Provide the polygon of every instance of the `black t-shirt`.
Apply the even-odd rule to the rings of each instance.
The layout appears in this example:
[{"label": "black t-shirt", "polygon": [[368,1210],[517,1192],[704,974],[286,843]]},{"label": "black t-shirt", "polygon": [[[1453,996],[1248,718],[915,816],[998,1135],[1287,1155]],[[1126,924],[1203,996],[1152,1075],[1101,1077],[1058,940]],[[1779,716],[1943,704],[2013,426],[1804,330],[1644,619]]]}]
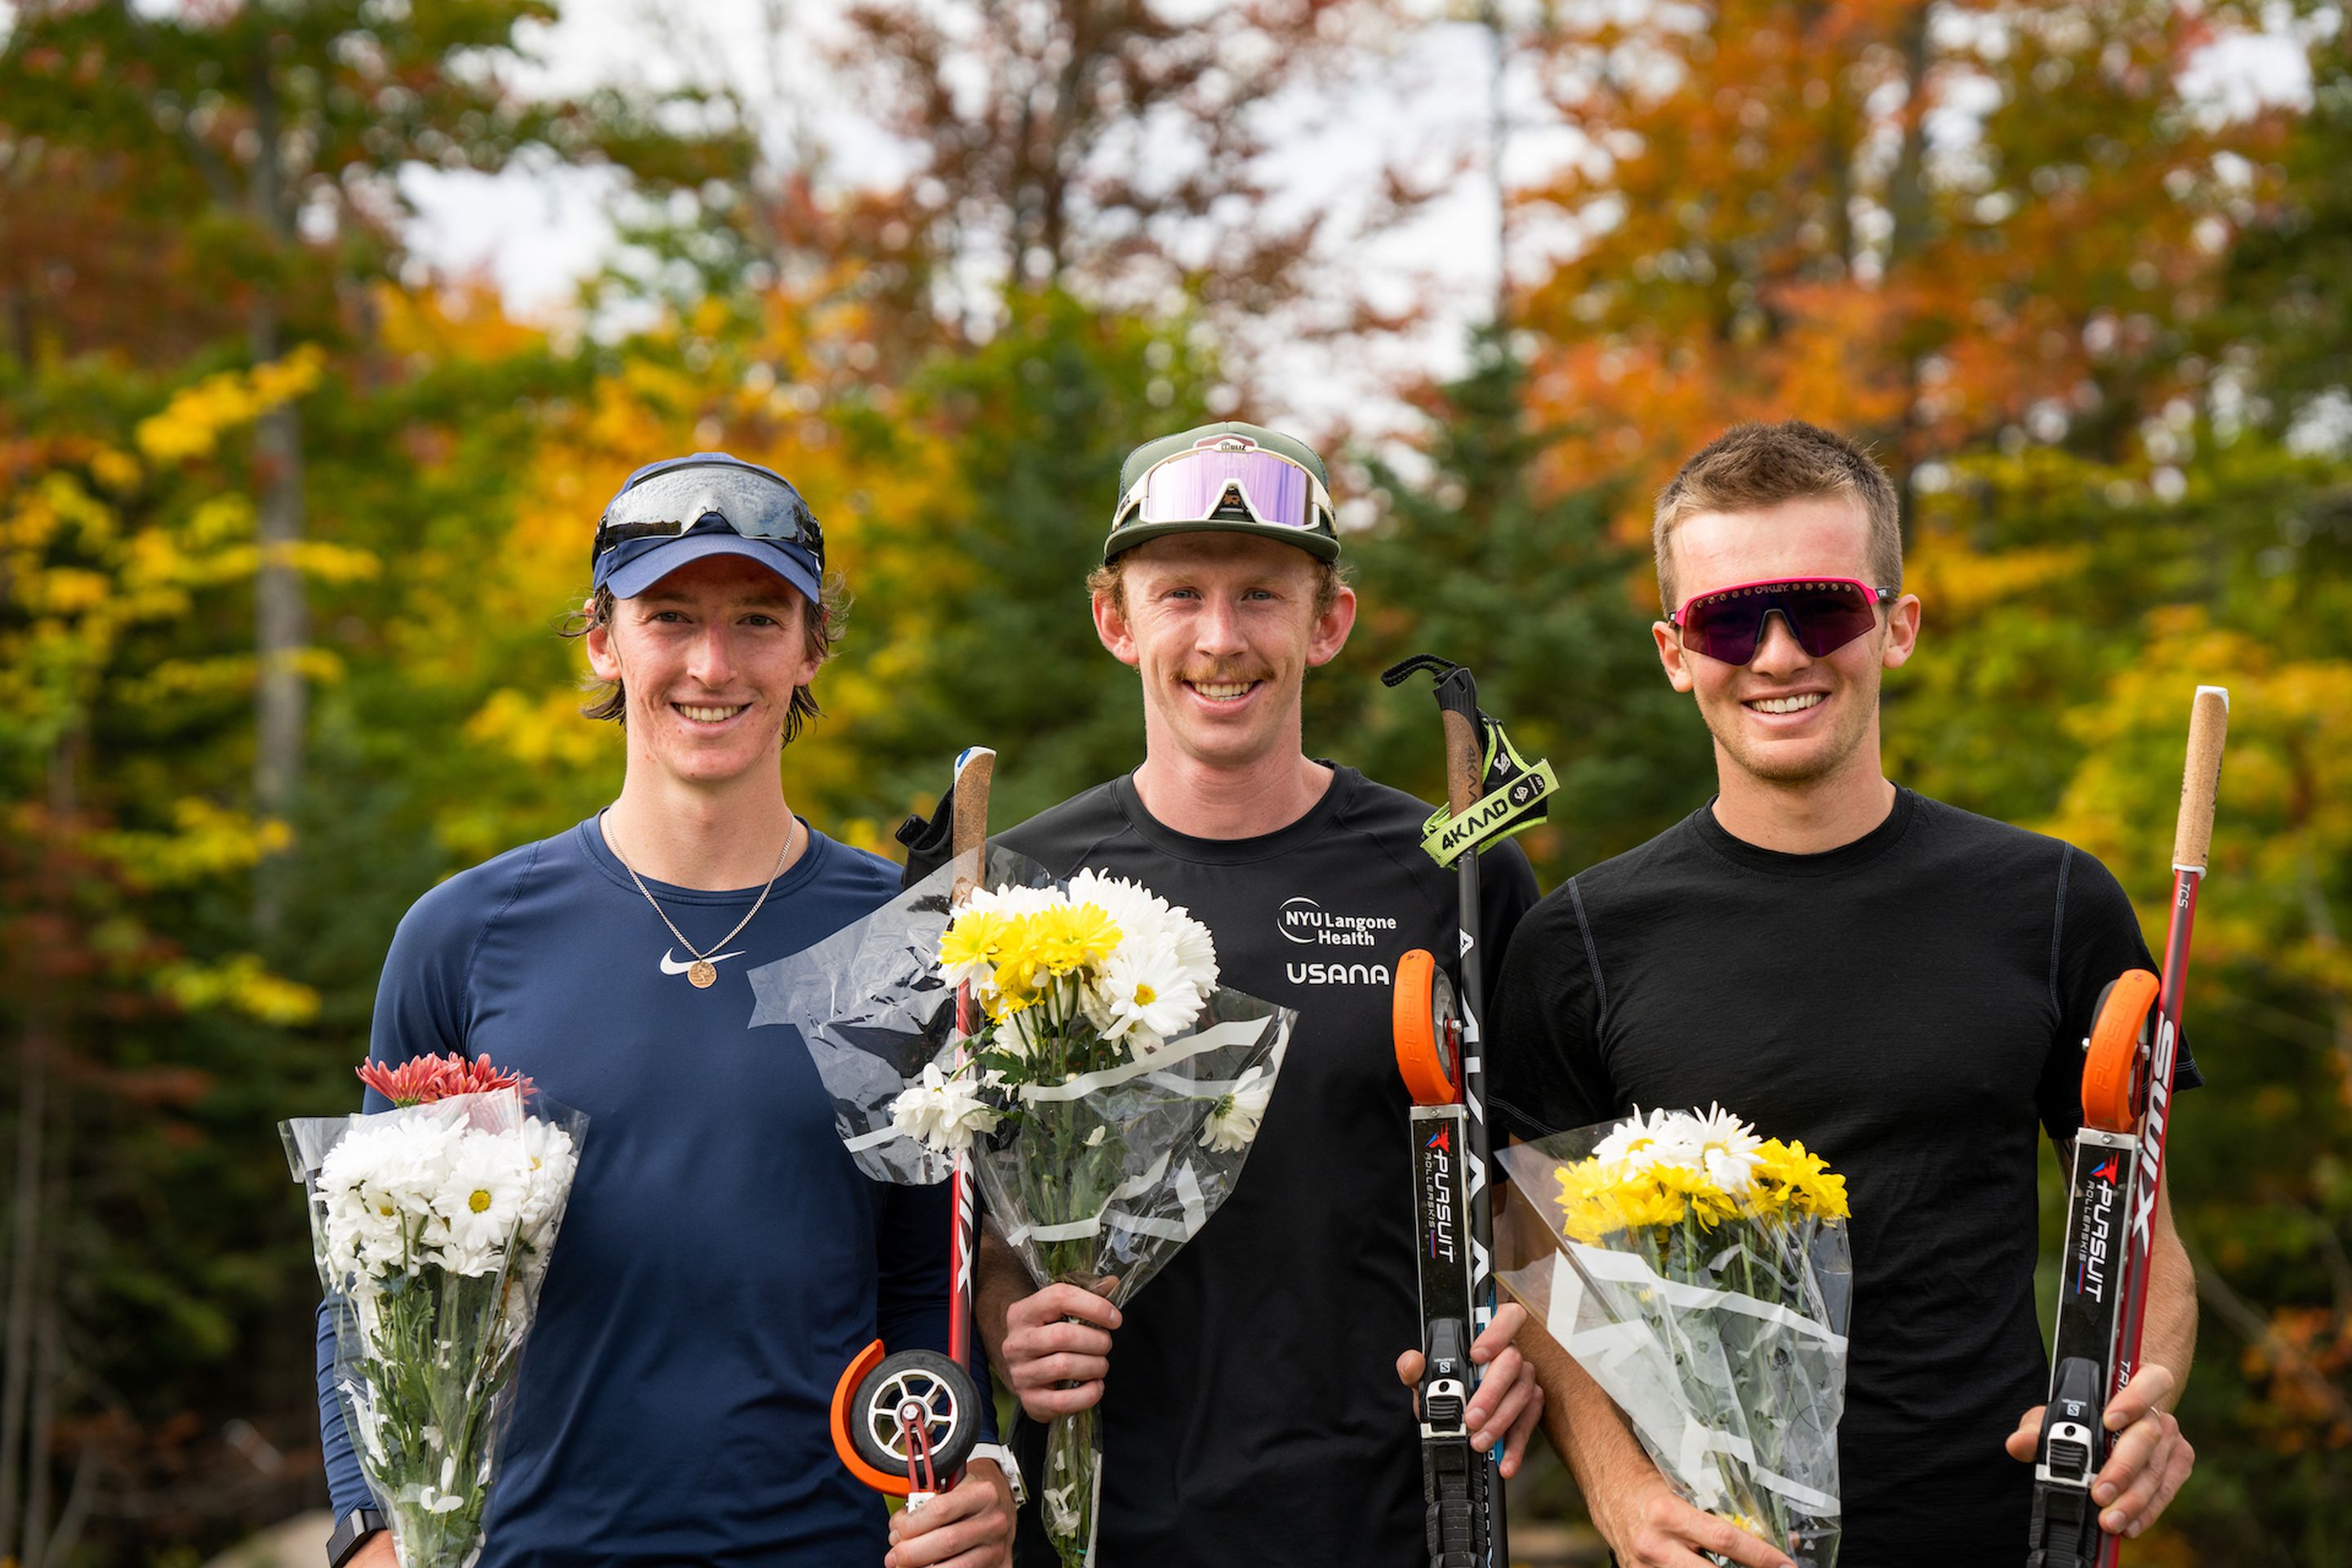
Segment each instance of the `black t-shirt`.
[{"label": "black t-shirt", "polygon": [[[1271,835],[1233,841],[1190,837],[1154,821],[1128,777],[1089,790],[1000,837],[1060,877],[1090,868],[1136,879],[1210,926],[1224,984],[1298,1011],[1299,1021],[1244,1173],[1226,1203],[1123,1310],[1101,1407],[1105,1457],[1098,1560],[1111,1568],[1278,1564],[1290,1568],[1424,1568],[1418,1431],[1393,1363],[1420,1336],[1407,1095],[1393,1066],[1390,985],[1400,954],[1422,947],[1448,959],[1456,950],[1456,873],[1435,865],[1418,845],[1427,805],[1340,767],[1323,797],[1302,819]],[[1482,858],[1482,933],[1490,977],[1537,889],[1525,856],[1509,845]],[[1022,1418],[1014,1444],[1031,1484],[1043,1473],[1043,1428]],[[1023,1511],[1019,1563],[1054,1563],[1032,1506]]]},{"label": "black t-shirt", "polygon": [[[1854,1276],[1846,1404],[1840,1432],[1844,1568],[1906,1568],[1979,1563],[2023,1549],[2032,1470],[2005,1455],[2001,1441],[2046,1392],[2048,1371],[2035,1308],[2037,1124],[2061,1142],[2078,1131],[2081,1048],[2103,987],[2127,967],[2155,968],[2125,892],[2099,862],[2066,845],[1901,790],[1886,820],[1861,839],[1818,856],[1776,853],[1734,838],[1706,806],[1649,843],[1580,875],[1545,899],[1521,926],[1490,1008],[1496,1128],[1528,1139],[1645,1109],[1725,1106],[1768,1135],[1801,1140],[1847,1176]],[[2177,1084],[2200,1082],[2183,1047]]]}]

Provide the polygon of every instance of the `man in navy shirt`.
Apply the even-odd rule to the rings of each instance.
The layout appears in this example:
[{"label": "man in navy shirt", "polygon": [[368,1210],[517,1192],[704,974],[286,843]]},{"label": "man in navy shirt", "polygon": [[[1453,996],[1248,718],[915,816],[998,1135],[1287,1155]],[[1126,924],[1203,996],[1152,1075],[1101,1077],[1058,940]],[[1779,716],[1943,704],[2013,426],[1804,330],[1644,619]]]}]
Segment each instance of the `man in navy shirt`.
[{"label": "man in navy shirt", "polygon": [[[753,1005],[746,971],[817,942],[894,896],[898,868],[825,837],[790,811],[779,757],[815,708],[810,688],[838,620],[823,590],[823,537],[803,500],[778,474],[719,454],[696,454],[633,474],[598,522],[584,640],[602,692],[584,712],[621,723],[628,754],[620,798],[594,818],[458,875],[422,897],[397,931],[378,990],[371,1056],[391,1064],[434,1053],[488,1054],[590,1118],[572,1193],[546,1282],[491,1504],[481,1568],[694,1563],[996,1568],[1008,1553],[1013,1500],[1002,1459],[975,1458],[961,1486],[895,1523],[835,1457],[826,1419],[835,1379],[867,1342],[944,1350],[948,1340],[944,1193],[868,1182],[838,1142],[829,1100],[793,1028],[745,1029]],[[320,1355],[323,1446],[339,1529],[330,1560],[373,1568],[393,1565],[328,1377],[332,1348],[323,1310]]]}]

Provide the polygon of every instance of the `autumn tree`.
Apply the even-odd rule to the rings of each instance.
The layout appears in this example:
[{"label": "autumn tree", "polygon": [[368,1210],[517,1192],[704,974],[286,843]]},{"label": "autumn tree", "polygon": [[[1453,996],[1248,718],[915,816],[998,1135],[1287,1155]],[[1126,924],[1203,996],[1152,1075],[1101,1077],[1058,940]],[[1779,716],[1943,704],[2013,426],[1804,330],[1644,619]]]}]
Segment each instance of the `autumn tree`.
[{"label": "autumn tree", "polygon": [[1648,632],[1649,550],[1615,536],[1618,496],[1607,487],[1554,494],[1544,482],[1541,463],[1559,434],[1527,405],[1528,369],[1512,352],[1508,334],[1487,330],[1474,336],[1470,369],[1424,395],[1426,476],[1409,480],[1394,463],[1371,456],[1368,471],[1380,518],[1346,542],[1360,599],[1359,622],[1343,659],[1308,683],[1315,728],[1342,748],[1333,753],[1433,801],[1444,798],[1443,751],[1425,692],[1381,689],[1376,676],[1395,660],[1424,651],[1468,664],[1478,677],[1481,705],[1503,721],[1527,757],[1549,757],[1562,783],[1548,825],[1521,839],[1547,887],[1664,828],[1702,799],[1711,757],[1703,731],[1660,672]]},{"label": "autumn tree", "polygon": [[[304,343],[343,340],[365,310],[365,279],[383,276],[399,251],[400,169],[413,163],[479,171],[498,170],[528,146],[575,160],[622,154],[659,174],[678,174],[672,141],[651,132],[616,99],[588,104],[527,103],[508,87],[519,25],[555,15],[548,0],[474,0],[415,8],[340,0],[299,5],[201,7],[153,15],[131,5],[42,2],[20,6],[0,53],[0,130],[19,157],[51,149],[74,164],[102,165],[129,197],[188,223],[195,237],[190,260],[241,307],[246,362],[267,367]],[[248,458],[257,497],[261,556],[254,582],[256,670],[252,796],[262,812],[283,817],[293,810],[301,774],[307,691],[302,665],[312,630],[303,581],[289,558],[309,527],[303,431],[295,405],[279,403],[253,425]],[[268,918],[276,901],[266,887],[257,909]],[[31,310],[31,295],[19,287],[16,309]]]},{"label": "autumn tree", "polygon": [[1526,199],[1581,234],[1576,253],[1530,292],[1526,320],[1549,340],[1538,366],[1537,398],[1578,433],[1554,455],[1559,482],[1630,468],[1654,483],[1672,462],[1734,419],[1802,415],[1870,440],[1903,479],[1933,457],[1992,438],[2056,440],[2110,458],[2130,444],[2138,418],[2177,387],[2186,325],[2214,310],[2235,214],[2272,178],[2263,160],[2283,133],[2283,110],[2221,121],[2183,97],[2183,68],[2228,17],[2162,3],[2095,6],[1848,4],[1839,0],[1722,0],[1715,5],[1567,13],[1542,43],[1544,69],[1556,107],[1589,139],[1588,150]]}]

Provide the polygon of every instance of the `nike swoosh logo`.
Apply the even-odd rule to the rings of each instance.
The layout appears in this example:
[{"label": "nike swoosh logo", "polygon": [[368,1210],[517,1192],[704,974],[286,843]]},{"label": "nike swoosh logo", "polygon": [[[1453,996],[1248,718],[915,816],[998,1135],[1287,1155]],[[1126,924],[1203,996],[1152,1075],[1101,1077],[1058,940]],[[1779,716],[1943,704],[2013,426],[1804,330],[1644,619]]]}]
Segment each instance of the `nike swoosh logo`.
[{"label": "nike swoosh logo", "polygon": [[[690,963],[678,963],[674,961],[669,951],[666,950],[660,963],[662,973],[671,975],[685,974],[691,966]],[[707,961],[714,963],[724,959],[741,955],[746,950],[736,950],[729,952],[711,954]]]}]

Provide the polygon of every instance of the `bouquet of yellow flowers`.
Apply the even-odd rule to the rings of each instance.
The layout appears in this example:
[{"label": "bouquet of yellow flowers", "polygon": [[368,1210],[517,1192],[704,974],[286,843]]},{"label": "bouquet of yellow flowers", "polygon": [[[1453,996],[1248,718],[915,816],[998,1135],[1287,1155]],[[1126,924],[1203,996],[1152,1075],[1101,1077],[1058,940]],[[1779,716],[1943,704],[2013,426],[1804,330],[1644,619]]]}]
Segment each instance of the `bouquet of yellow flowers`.
[{"label": "bouquet of yellow flowers", "polygon": [[1844,1180],[1801,1143],[1765,1138],[1718,1106],[1706,1113],[1655,1111],[1512,1147],[1498,1155],[1512,1182],[1505,1219],[1497,1230],[1498,1278],[1624,1412],[1658,1468],[1685,1498],[1777,1545],[1805,1568],[1832,1568],[1840,1538],[1836,1426],[1843,1409],[1851,1283]]},{"label": "bouquet of yellow flowers", "polygon": [[[757,1024],[796,1021],[833,1103],[844,1146],[873,1178],[916,1184],[944,1180],[955,1158],[969,1154],[992,1224],[1040,1283],[1073,1282],[1123,1305],[1202,1226],[1234,1187],[1275,1088],[1295,1015],[1219,984],[1215,950],[1206,927],[1138,884],[1088,870],[1058,883],[1021,857],[992,846],[970,898],[953,904],[953,864],[828,942],[752,973]],[[1102,1460],[1094,1409],[1053,1422],[1041,1497],[1045,1523],[1065,1564],[1091,1563]],[[965,989],[979,1014],[968,1036],[955,1028],[957,990]]]}]

